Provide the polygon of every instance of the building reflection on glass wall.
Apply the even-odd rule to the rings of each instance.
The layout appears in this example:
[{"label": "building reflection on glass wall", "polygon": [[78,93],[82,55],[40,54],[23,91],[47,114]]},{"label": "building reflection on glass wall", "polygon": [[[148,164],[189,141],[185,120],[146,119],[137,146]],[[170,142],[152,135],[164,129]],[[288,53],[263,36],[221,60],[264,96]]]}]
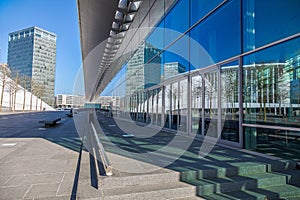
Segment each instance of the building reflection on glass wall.
[{"label": "building reflection on glass wall", "polygon": [[[120,97],[120,106],[115,106],[117,117],[127,116],[117,113],[127,113],[133,121],[159,127],[171,133],[175,131],[185,134],[193,134],[202,138],[206,136],[231,145],[264,152],[273,147],[290,147],[299,151],[300,125],[300,48],[299,27],[300,15],[298,11],[300,4],[299,0],[291,0],[283,1],[277,0],[270,2],[257,0],[207,1],[205,6],[201,4],[204,9],[198,12],[193,5],[199,5],[203,1],[179,0],[158,24],[126,63],[120,73],[124,79],[114,78],[101,95],[112,95]],[[173,29],[179,32],[169,32],[161,28]]]},{"label": "building reflection on glass wall", "polygon": [[[248,56],[244,57],[243,74],[244,105],[243,106],[245,110],[244,121],[247,124],[251,124],[245,129],[246,137],[246,148],[253,149],[257,149],[263,151],[267,148],[281,144],[289,145],[298,144],[299,138],[299,132],[295,131],[295,128],[300,128],[300,75],[299,77],[300,61],[299,48],[300,40],[296,39],[266,49]],[[247,128],[254,124],[259,128],[252,127]]]}]

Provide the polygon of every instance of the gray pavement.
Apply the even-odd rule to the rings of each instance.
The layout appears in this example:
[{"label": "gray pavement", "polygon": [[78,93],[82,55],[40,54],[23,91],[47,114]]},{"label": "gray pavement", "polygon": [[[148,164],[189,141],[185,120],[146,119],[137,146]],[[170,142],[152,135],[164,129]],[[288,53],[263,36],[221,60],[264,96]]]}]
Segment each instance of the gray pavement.
[{"label": "gray pavement", "polygon": [[[76,132],[72,118],[65,118],[65,112],[36,112],[34,113],[4,114],[0,115],[0,199],[37,199],[41,198],[56,199],[70,199],[72,191],[77,162],[81,142]],[[62,119],[56,127],[45,128],[38,121],[49,117],[61,117]]]},{"label": "gray pavement", "polygon": [[[205,158],[199,158],[199,149],[202,142],[181,135],[177,143],[165,149],[164,153],[149,157],[147,153],[152,152],[169,143],[173,134],[163,131],[152,137],[139,138],[133,137],[126,138],[122,136],[129,133],[119,129],[114,119],[98,114],[98,118],[107,140],[101,138],[109,159],[114,168],[114,175],[110,177],[98,177],[97,172],[93,175],[92,163],[95,163],[90,153],[81,150],[81,141],[76,131],[73,119],[65,116],[65,111],[48,112],[24,113],[10,115],[0,115],[0,199],[115,199],[186,199],[196,199],[195,185],[180,182],[181,175],[192,173],[199,170],[207,173],[226,172],[230,169],[234,172],[243,168],[247,169],[262,163],[269,165],[273,169],[287,168],[288,161],[276,158],[267,158],[239,150],[215,146]],[[54,127],[46,128],[37,122],[41,119],[62,117],[62,120]],[[182,154],[178,149],[180,143],[192,142],[189,148]],[[172,157],[176,157],[175,161],[162,168],[156,161],[160,163],[168,162]],[[80,117],[77,123],[88,124]],[[130,128],[131,124],[127,122],[120,122]],[[121,152],[115,146],[126,151]]]}]

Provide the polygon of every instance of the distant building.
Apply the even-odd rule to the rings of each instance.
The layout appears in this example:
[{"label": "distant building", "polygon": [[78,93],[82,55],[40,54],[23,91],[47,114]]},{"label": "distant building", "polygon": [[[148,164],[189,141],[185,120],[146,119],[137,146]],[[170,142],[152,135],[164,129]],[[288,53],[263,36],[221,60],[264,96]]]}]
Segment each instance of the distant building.
[{"label": "distant building", "polygon": [[157,84],[161,82],[161,57],[159,56],[152,60],[151,63],[146,64],[153,56],[158,54],[159,50],[147,43],[140,46],[130,60],[127,65],[126,78],[126,95],[130,95],[137,91],[142,90]]},{"label": "distant building", "polygon": [[178,74],[186,72],[186,67],[181,64],[182,63],[176,62],[172,62],[168,63],[165,63],[164,66],[164,78],[165,80],[169,78]]},{"label": "distant building", "polygon": [[[13,76],[26,76],[36,83],[35,85],[41,86],[39,92],[42,93],[42,98],[50,105],[54,105],[54,93],[55,77],[56,55],[56,36],[55,34],[34,26],[32,27],[9,33],[8,52],[8,64],[13,72]],[[35,94],[38,94],[37,88],[31,83],[27,85],[28,90]]]},{"label": "distant building", "polygon": [[84,96],[72,95],[62,94],[58,94],[56,97],[56,108],[79,108],[84,106],[85,98]]},{"label": "distant building", "polygon": [[101,108],[106,109],[107,109],[111,106],[113,106],[115,108],[120,108],[120,97],[118,96],[100,96],[97,100],[97,102],[101,104]]}]

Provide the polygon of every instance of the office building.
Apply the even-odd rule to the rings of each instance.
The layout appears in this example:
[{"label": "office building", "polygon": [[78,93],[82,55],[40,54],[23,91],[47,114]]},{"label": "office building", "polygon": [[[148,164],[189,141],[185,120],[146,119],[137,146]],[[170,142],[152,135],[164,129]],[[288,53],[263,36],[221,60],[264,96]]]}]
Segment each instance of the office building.
[{"label": "office building", "polygon": [[28,90],[39,96],[43,99],[50,105],[54,105],[54,93],[55,79],[56,57],[56,35],[50,32],[35,26],[10,33],[9,32],[8,51],[8,64],[13,72],[13,76],[24,76],[29,77],[32,81],[27,86]]},{"label": "office building", "polygon": [[129,61],[127,65],[126,72],[126,96],[130,95],[134,93],[160,83],[161,79],[161,59],[158,55],[151,63],[148,63],[149,59],[150,59],[159,52],[159,49],[152,46],[147,43],[143,43],[137,50]]},{"label": "office building", "polygon": [[[168,147],[178,135],[183,135],[187,138],[197,138],[203,142],[196,141],[192,150],[186,152],[178,159],[184,159],[175,168],[172,162],[168,167],[180,171],[180,178],[197,187],[197,195],[207,199],[264,199],[297,198],[300,192],[299,187],[287,186],[291,183],[286,179],[275,187],[273,180],[266,181],[266,186],[262,187],[260,183],[266,176],[249,175],[248,179],[255,180],[252,190],[248,188],[248,182],[239,183],[240,173],[256,166],[255,173],[259,171],[258,166],[265,159],[250,164],[246,160],[251,157],[258,159],[257,155],[265,154],[299,161],[300,101],[300,61],[300,16],[299,12],[300,0],[276,0],[272,1],[262,0],[215,0],[211,1],[193,0],[162,0],[140,1],[131,0],[93,1],[78,0],[78,5],[81,36],[82,55],[84,60],[85,88],[87,99],[91,101],[108,88],[114,96],[120,96],[120,107],[113,108],[115,121],[119,120],[134,127],[125,133],[135,132],[153,136],[146,139],[151,142],[144,146],[136,158],[148,162],[143,153],[148,151],[148,145],[160,147],[160,140],[145,130],[149,127],[159,130],[168,142],[167,146],[170,150],[165,151],[158,166],[170,157],[177,150]],[[143,79],[150,74],[144,73],[147,64],[159,65],[161,82],[143,88],[144,83]],[[230,160],[229,150],[222,151],[214,144],[248,150],[253,155],[241,156],[237,159]],[[139,51],[147,45],[157,50],[144,61]],[[97,60],[89,60],[97,45],[108,38],[107,43],[97,54]],[[132,137],[128,146],[129,150],[140,142],[139,137]],[[217,149],[217,154],[203,154],[202,150],[211,148]],[[191,152],[196,153],[198,157],[187,161]],[[134,75],[126,75],[130,70],[136,70]],[[207,186],[218,190],[201,190]],[[209,173],[203,174],[203,168],[208,168]],[[230,169],[222,168],[226,161]],[[156,67],[152,72],[158,76]],[[199,160],[207,163],[197,165]],[[247,185],[246,187],[237,187],[233,185]],[[181,172],[187,167],[187,173]],[[140,84],[141,87],[130,88]],[[213,181],[219,179],[222,183]],[[135,75],[140,78],[131,78]],[[209,180],[207,185],[206,174]],[[284,164],[285,168],[291,167]],[[217,164],[212,164],[217,160]]]},{"label": "office building", "polygon": [[85,102],[84,96],[73,95],[63,94],[58,94],[56,97],[56,108],[82,108],[84,106],[84,102]]},{"label": "office building", "polygon": [[174,62],[170,63],[165,63],[164,66],[164,78],[165,80],[171,77],[173,77],[178,74],[186,72],[186,67],[181,64],[178,62]]},{"label": "office building", "polygon": [[[300,2],[296,0],[270,2],[257,0],[208,1],[208,2],[184,0],[154,1],[113,1],[104,5],[101,9],[112,10],[108,15],[96,14],[91,26],[100,28],[91,30],[83,25],[88,24],[88,18],[80,15],[82,51],[83,57],[87,58],[88,53],[93,49],[91,43],[96,43],[107,38],[111,41],[116,41],[106,45],[102,59],[106,69],[95,66],[84,66],[84,70],[88,71],[93,68],[98,71],[94,76],[85,82],[86,86],[93,84],[92,80],[100,80],[94,89],[86,93],[89,98],[101,93],[107,87],[113,88],[114,96],[119,96],[121,84],[126,85],[126,95],[121,95],[121,109],[126,112],[146,112],[151,118],[148,122],[160,127],[172,128],[188,135],[196,134],[201,138],[210,138],[222,144],[259,151],[265,146],[282,145],[275,135],[285,133],[291,137],[300,131],[300,120],[298,115],[300,111],[299,96],[299,83],[300,75],[299,54],[300,30],[298,25],[300,18],[298,9]],[[146,87],[132,87],[136,84],[146,85],[143,79],[150,76],[152,69],[145,75],[146,64],[158,64],[165,81]],[[126,80],[115,85],[113,79],[126,71],[121,69],[127,67]],[[145,45],[153,47],[155,51],[145,60],[142,56]],[[82,8],[99,5],[95,2],[79,6],[79,13],[83,12]],[[121,56],[125,56],[122,63],[113,61]],[[208,134],[208,126],[214,127],[214,133]],[[126,14],[121,11],[124,6],[130,10]],[[132,78],[131,69],[135,69],[136,78]],[[158,70],[154,69],[153,76],[158,77]],[[124,50],[129,49],[131,53],[124,54]],[[168,90],[173,91],[173,95],[168,94]],[[268,136],[269,140],[265,140],[264,135]]]}]

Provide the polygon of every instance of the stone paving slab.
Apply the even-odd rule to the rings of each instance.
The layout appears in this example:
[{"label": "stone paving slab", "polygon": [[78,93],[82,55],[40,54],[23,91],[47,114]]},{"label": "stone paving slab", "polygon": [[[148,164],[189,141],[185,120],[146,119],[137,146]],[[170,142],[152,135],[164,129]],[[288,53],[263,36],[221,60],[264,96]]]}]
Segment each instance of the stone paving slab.
[{"label": "stone paving slab", "polygon": [[59,188],[60,183],[59,185],[59,183],[50,184],[52,183],[49,183],[45,184],[36,184],[31,186],[29,190],[25,195],[24,198],[27,199],[32,199],[38,197],[38,198],[51,197],[55,197]]},{"label": "stone paving slab", "polygon": [[5,200],[20,199],[24,198],[24,196],[29,189],[29,187],[27,186],[21,186],[5,187],[1,186],[0,189],[0,199],[3,200]]},{"label": "stone paving slab", "polygon": [[40,125],[37,121],[48,116],[52,116],[65,117],[63,112],[38,112],[36,113],[28,113],[0,116],[0,196],[0,200],[5,199],[13,200],[18,199],[70,199],[72,190],[78,156],[78,149],[80,149],[80,140],[76,132],[73,119],[66,119],[57,126],[45,129],[41,129]]},{"label": "stone paving slab", "polygon": [[11,186],[26,185],[38,184],[53,183],[60,183],[62,179],[64,174],[62,173],[52,173],[46,174],[42,173],[44,174],[33,174],[23,175],[13,176],[4,184],[2,185],[7,186],[13,185]]}]

